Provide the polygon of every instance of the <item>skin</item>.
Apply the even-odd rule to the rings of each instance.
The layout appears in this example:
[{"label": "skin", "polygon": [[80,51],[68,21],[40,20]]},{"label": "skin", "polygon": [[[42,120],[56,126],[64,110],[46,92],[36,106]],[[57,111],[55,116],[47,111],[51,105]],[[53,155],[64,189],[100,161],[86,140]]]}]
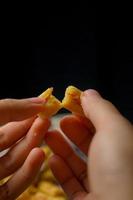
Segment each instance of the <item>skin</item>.
[{"label": "skin", "polygon": [[104,99],[94,90],[86,90],[81,97],[81,103],[86,117],[94,125],[94,129],[90,128],[83,123],[83,119],[74,115],[67,116],[61,120],[60,125],[62,131],[69,139],[79,147],[81,151],[89,157],[86,165],[79,157],[77,157],[72,148],[59,131],[55,130],[47,132],[45,136],[45,140],[54,153],[49,162],[49,164],[55,176],[68,196],[68,199],[73,200],[133,200],[133,127],[131,123],[121,115],[115,107],[111,103]]},{"label": "skin", "polygon": [[33,98],[29,99],[25,99],[21,100],[10,99],[0,100],[0,151],[10,148],[8,152],[0,158],[0,180],[10,175],[12,175],[10,179],[4,184],[0,186],[0,200],[11,200],[15,199],[31,184],[38,172],[44,160],[44,154],[42,150],[38,147],[42,141],[42,140],[50,125],[50,123],[48,119],[43,120],[35,115],[43,110],[43,105],[45,102],[45,100],[40,98]]}]

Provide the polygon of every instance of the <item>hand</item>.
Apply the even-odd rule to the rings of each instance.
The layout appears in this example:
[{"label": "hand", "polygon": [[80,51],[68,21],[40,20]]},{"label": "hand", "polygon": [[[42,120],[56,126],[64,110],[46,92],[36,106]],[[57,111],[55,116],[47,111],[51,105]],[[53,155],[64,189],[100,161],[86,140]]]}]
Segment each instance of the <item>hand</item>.
[{"label": "hand", "polygon": [[88,160],[87,165],[78,157],[76,155],[68,143],[59,131],[50,131],[45,135],[46,142],[51,148],[53,150],[54,154],[49,163],[52,170],[55,176],[67,194],[70,200],[129,200],[133,199],[133,127],[131,123],[123,117],[111,103],[104,99],[94,90],[89,90],[84,92],[81,98],[82,107],[87,118],[90,119],[93,124],[95,131],[84,123],[83,119],[73,115],[72,116],[68,116],[61,120],[60,125],[62,130],[69,139],[79,147],[81,151],[88,156]]},{"label": "hand", "polygon": [[44,159],[44,155],[43,151],[39,148],[35,148],[40,144],[45,133],[48,130],[50,123],[47,119],[45,120],[36,117],[37,113],[42,112],[44,100],[37,98],[33,98],[29,99],[19,100],[8,99],[4,100],[0,100],[0,124],[4,126],[0,126],[0,151],[10,148],[8,152],[0,158],[0,180],[12,174],[14,175],[4,184],[0,186],[0,200],[13,200],[18,196],[28,187],[35,177],[40,168],[42,164]]}]

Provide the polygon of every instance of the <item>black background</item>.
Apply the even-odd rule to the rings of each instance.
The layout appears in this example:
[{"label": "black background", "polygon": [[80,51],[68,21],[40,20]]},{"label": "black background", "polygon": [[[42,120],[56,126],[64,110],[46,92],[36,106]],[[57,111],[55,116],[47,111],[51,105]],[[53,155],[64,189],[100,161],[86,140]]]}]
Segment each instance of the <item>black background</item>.
[{"label": "black background", "polygon": [[1,64],[0,71],[1,75],[0,82],[0,98],[22,98],[36,96],[48,87],[53,86],[54,88],[54,93],[59,99],[63,99],[65,88],[69,85],[74,85],[83,90],[89,88],[95,88],[106,98],[113,102],[124,115],[133,122],[133,80],[132,76],[133,60],[133,41],[131,36],[128,32],[126,33],[102,29],[90,30],[89,23],[87,20],[83,20],[70,17],[64,17],[51,17],[49,21],[44,19],[43,24],[39,25],[37,23],[31,26],[29,21],[27,24],[19,23],[11,24],[3,27],[1,33],[2,33],[1,40]]}]

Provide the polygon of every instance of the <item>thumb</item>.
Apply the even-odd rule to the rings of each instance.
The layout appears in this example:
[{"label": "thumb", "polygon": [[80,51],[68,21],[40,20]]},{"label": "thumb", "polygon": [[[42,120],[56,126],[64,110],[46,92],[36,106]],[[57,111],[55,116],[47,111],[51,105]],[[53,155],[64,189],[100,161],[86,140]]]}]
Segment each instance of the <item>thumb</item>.
[{"label": "thumb", "polygon": [[86,117],[89,118],[97,130],[100,128],[103,128],[107,123],[111,123],[116,121],[120,118],[120,114],[119,112],[112,103],[102,98],[100,94],[96,91],[92,89],[91,89],[84,91],[81,96],[81,104]]}]

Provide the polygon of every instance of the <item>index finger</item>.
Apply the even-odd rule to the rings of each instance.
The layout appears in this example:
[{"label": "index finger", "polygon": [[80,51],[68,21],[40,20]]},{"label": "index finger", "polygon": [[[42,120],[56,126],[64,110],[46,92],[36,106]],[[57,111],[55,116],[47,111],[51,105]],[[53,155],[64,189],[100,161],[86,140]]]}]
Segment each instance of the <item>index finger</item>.
[{"label": "index finger", "polygon": [[13,99],[8,99],[0,100],[0,125],[2,125],[9,122],[14,121],[19,121],[24,120],[31,117],[35,115],[43,110],[43,106],[45,102],[45,100],[41,98],[35,97],[36,98],[23,99],[19,100]]}]

